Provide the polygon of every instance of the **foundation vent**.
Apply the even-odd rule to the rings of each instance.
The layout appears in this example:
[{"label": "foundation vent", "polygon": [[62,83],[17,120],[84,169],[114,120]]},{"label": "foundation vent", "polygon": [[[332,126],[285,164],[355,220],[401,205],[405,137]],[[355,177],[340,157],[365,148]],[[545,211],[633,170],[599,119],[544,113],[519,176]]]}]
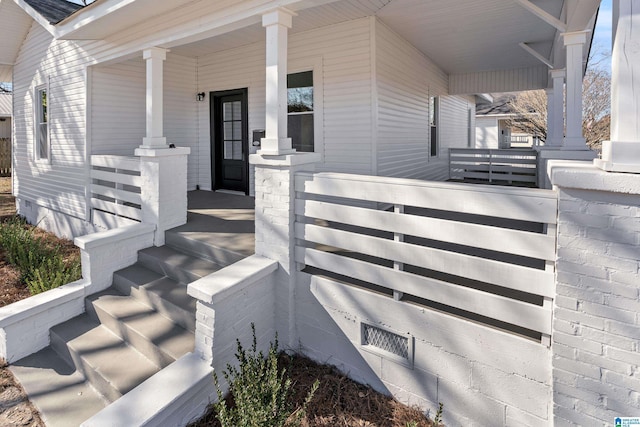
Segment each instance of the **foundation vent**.
[{"label": "foundation vent", "polygon": [[366,323],[361,323],[361,343],[364,349],[400,363],[406,364],[412,367],[413,363],[413,337],[408,334],[404,335],[398,334],[382,328]]}]

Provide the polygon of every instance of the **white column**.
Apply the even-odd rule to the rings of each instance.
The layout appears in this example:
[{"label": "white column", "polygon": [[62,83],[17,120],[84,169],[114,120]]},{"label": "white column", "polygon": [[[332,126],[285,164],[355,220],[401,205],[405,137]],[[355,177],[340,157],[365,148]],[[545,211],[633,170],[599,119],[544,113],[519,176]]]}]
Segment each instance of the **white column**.
[{"label": "white column", "polygon": [[[608,171],[640,173],[640,104],[640,36],[637,31],[640,26],[640,2],[636,0],[615,0],[613,6],[613,23],[612,79],[611,120],[611,141],[603,141],[602,152],[602,159],[595,161],[596,166]],[[632,34],[635,25],[636,33]]]},{"label": "white column", "polygon": [[287,137],[287,72],[288,30],[292,25],[292,18],[296,13],[283,8],[279,8],[262,16],[263,25],[266,29],[266,108],[265,137],[261,142],[261,149],[257,153],[265,155],[281,155],[296,152],[292,148],[291,139]]},{"label": "white column", "polygon": [[143,51],[143,57],[146,62],[146,137],[143,138],[142,148],[167,148],[166,139],[163,134],[163,63],[166,58],[166,49],[154,47]]},{"label": "white column", "polygon": [[583,110],[582,99],[583,77],[583,49],[587,39],[588,31],[579,31],[563,34],[567,57],[566,72],[566,135],[564,141],[563,149],[568,150],[588,150],[585,140],[582,133],[582,124]]},{"label": "white column", "polygon": [[564,85],[565,69],[559,70],[551,70],[550,74],[552,81],[552,89],[547,89],[548,103],[548,113],[547,124],[548,126],[547,139],[544,146],[551,147],[559,147],[563,144],[564,130]]}]

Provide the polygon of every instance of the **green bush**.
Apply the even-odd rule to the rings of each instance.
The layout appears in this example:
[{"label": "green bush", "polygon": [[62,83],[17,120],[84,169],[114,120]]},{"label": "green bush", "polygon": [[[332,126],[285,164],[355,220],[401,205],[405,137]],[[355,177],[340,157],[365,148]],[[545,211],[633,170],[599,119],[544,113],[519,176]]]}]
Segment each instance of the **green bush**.
[{"label": "green bush", "polygon": [[24,275],[28,273],[30,269],[41,264],[50,256],[52,251],[45,246],[39,239],[34,238],[30,230],[28,229],[24,220],[17,217],[14,217],[0,226],[0,245],[4,248],[8,262],[16,266],[23,274],[23,280],[27,278]]},{"label": "green bush", "polygon": [[4,250],[8,262],[19,269],[22,281],[26,283],[32,295],[60,286],[80,278],[81,274],[80,261],[76,259],[67,265],[64,260],[59,247],[47,245],[43,239],[34,237],[32,231],[27,225],[24,219],[17,217],[0,224],[0,245]]},{"label": "green bush", "polygon": [[25,280],[31,294],[34,295],[63,285],[79,279],[81,276],[81,265],[79,260],[75,260],[70,265],[66,265],[61,255],[56,254],[52,257],[47,259],[41,264],[30,272],[30,277]]},{"label": "green bush", "polygon": [[294,426],[299,425],[304,414],[304,410],[318,387],[320,382],[316,381],[307,396],[303,407],[296,411],[290,403],[291,388],[292,384],[285,369],[279,370],[277,365],[278,353],[278,347],[277,334],[274,342],[271,342],[268,354],[266,358],[262,352],[257,352],[257,345],[255,327],[252,323],[253,342],[250,350],[245,350],[238,339],[236,357],[239,363],[238,369],[227,363],[227,370],[223,372],[224,377],[230,386],[230,392],[234,402],[234,406],[228,406],[222,394],[216,373],[214,372],[215,383],[218,388],[218,401],[215,405],[218,419],[223,427],[271,427]]}]

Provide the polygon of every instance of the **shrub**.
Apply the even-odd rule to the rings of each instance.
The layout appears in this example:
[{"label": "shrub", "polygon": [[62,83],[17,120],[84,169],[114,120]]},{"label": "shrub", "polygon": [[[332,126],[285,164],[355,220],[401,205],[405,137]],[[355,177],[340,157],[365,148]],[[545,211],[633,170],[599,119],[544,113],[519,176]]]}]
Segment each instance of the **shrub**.
[{"label": "shrub", "polygon": [[291,388],[292,384],[285,369],[279,370],[277,365],[278,353],[278,347],[277,334],[274,342],[271,342],[268,354],[265,359],[263,352],[257,352],[257,344],[254,324],[252,324],[253,343],[250,350],[245,350],[238,339],[236,357],[239,363],[238,369],[227,363],[227,370],[223,374],[230,387],[230,393],[233,399],[234,405],[229,407],[223,396],[216,373],[214,372],[215,383],[218,388],[218,401],[215,405],[218,419],[223,427],[271,427],[294,426],[299,425],[304,414],[304,410],[320,383],[316,381],[307,395],[303,407],[297,410],[290,405]]},{"label": "shrub", "polygon": [[80,278],[81,274],[80,260],[76,259],[66,263],[58,245],[47,244],[44,239],[34,237],[32,229],[28,227],[24,219],[15,217],[0,225],[0,246],[4,249],[7,261],[19,269],[22,281],[27,285],[32,295],[60,286]]},{"label": "shrub", "polygon": [[47,259],[38,266],[30,271],[30,277],[25,280],[31,294],[34,295],[63,285],[79,279],[81,276],[81,265],[79,260],[72,261],[70,265],[66,265],[60,253],[55,255]]}]

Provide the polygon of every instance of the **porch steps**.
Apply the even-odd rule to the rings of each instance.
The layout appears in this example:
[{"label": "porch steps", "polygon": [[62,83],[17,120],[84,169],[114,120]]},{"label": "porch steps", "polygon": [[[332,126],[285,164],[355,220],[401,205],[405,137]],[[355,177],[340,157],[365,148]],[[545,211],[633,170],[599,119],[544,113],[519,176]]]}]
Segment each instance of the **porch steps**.
[{"label": "porch steps", "polygon": [[194,348],[195,312],[195,300],[187,295],[185,284],[218,270],[223,266],[209,260],[197,258],[168,246],[148,248],[139,252],[137,263],[115,273],[112,288],[85,298],[86,313],[50,329],[50,346],[13,364],[11,369],[25,389],[31,400],[40,411],[48,427],[77,426]]}]

